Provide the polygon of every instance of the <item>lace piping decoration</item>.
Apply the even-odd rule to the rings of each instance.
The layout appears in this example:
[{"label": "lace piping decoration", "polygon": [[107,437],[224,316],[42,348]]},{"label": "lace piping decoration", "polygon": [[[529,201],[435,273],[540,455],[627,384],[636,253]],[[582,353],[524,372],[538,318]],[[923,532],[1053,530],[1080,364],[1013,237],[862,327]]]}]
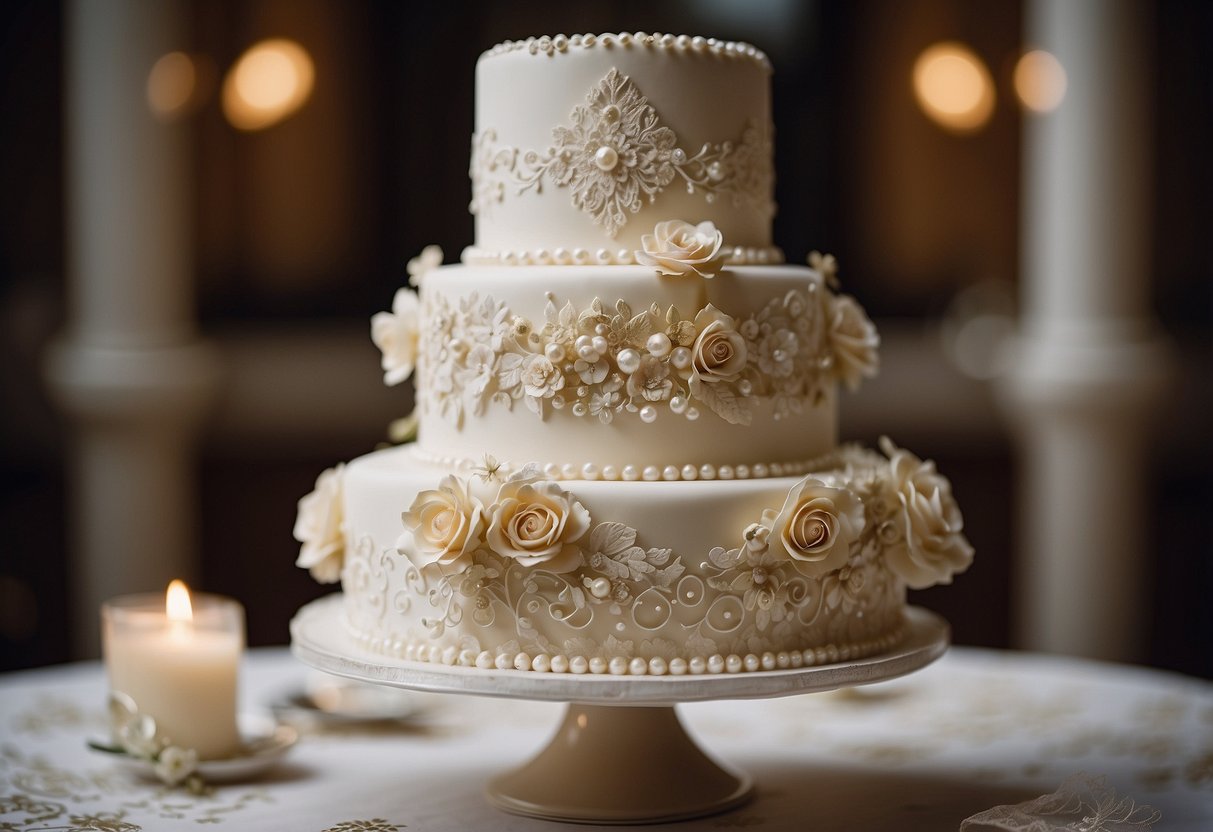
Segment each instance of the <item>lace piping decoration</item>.
[{"label": "lace piping decoration", "polygon": [[694,154],[677,146],[677,139],[628,76],[612,68],[602,81],[587,93],[586,102],[573,108],[569,125],[553,129],[553,143],[543,152],[498,144],[496,130],[489,128],[474,136],[470,172],[474,189],[469,211],[479,215],[503,200],[508,186],[519,196],[533,189],[541,193],[545,179],[555,186],[571,188],[572,205],[585,212],[613,238],[633,214],[677,182],[685,186],[688,193],[701,192],[709,203],[726,196],[736,204],[773,216],[770,126],[750,118],[739,140],[705,144]]}]

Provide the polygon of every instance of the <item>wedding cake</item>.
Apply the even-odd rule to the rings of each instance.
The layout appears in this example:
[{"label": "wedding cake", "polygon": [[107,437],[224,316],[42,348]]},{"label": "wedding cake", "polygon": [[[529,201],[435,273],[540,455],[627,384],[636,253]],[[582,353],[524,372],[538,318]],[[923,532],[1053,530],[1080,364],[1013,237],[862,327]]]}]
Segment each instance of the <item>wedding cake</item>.
[{"label": "wedding cake", "polygon": [[859,658],[893,648],[903,633],[906,589],[950,582],[973,558],[949,484],[932,465],[884,439],[879,452],[837,443],[837,387],[853,388],[877,370],[878,334],[855,299],[839,292],[834,258],[814,254],[808,267],[787,265],[770,238],[774,206],[768,58],[749,44],[665,34],[628,33],[534,38],[504,43],[481,55],[476,71],[476,122],[470,168],[476,241],[453,266],[432,246],[409,264],[410,283],[371,324],[388,385],[416,376],[415,440],[325,471],[300,505],[294,536],[303,544],[298,562],[322,582],[342,582],[345,625],[359,649],[412,661],[554,673],[691,674],[769,670]]}]

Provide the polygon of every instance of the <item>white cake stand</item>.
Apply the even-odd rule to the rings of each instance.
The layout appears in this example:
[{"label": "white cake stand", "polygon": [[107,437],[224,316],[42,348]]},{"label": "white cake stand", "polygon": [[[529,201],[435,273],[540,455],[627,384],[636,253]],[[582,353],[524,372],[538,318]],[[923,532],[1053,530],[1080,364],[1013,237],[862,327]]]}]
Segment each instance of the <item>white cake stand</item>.
[{"label": "white cake stand", "polygon": [[307,665],[351,679],[423,691],[569,702],[564,721],[548,745],[530,762],[489,782],[486,795],[501,809],[517,814],[568,822],[620,824],[668,822],[713,814],[739,806],[753,796],[750,776],[730,770],[709,758],[685,731],[674,709],[679,702],[763,698],[817,692],[884,681],[918,670],[943,655],[949,643],[949,626],[940,616],[913,606],[906,613],[906,636],[895,649],[865,659],[794,669],[700,676],[629,676],[556,674],[511,670],[492,670],[407,661],[369,653],[356,646],[345,625],[341,595],[331,595],[303,607],[291,622],[292,652]]}]

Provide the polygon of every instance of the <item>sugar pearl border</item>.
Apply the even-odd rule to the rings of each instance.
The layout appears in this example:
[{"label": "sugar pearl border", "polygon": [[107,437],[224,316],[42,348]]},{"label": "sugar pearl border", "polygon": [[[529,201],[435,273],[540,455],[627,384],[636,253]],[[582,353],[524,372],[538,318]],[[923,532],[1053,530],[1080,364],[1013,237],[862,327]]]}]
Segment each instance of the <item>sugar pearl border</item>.
[{"label": "sugar pearl border", "polygon": [[887,651],[896,646],[905,636],[905,622],[899,622],[891,631],[879,637],[849,644],[833,644],[788,651],[704,656],[676,657],[671,659],[616,656],[610,658],[540,654],[533,657],[525,652],[495,654],[487,650],[477,652],[452,646],[440,647],[398,639],[373,637],[356,632],[352,633],[356,645],[367,651],[407,661],[484,669],[510,670],[579,675],[652,676],[714,675],[802,668],[860,659]]},{"label": "sugar pearl border", "polygon": [[515,41],[508,40],[494,46],[482,53],[482,58],[517,52],[550,57],[577,49],[604,48],[655,48],[680,53],[708,54],[728,58],[749,60],[769,73],[773,70],[770,60],[763,51],[745,42],[725,41],[714,38],[663,33],[616,33],[563,35],[532,37]]},{"label": "sugar pearl border", "polygon": [[[634,251],[629,249],[612,250],[603,248],[593,251],[583,248],[566,248],[494,251],[470,246],[462,250],[461,261],[467,265],[532,266],[537,265],[582,265],[586,266],[633,265],[637,263]],[[726,261],[727,265],[778,265],[785,262],[784,252],[778,247],[739,247],[731,248]]]},{"label": "sugar pearl border", "polygon": [[[536,463],[545,479],[557,481],[655,481],[741,480],[800,476],[815,470],[824,470],[837,466],[837,453],[812,460],[800,461],[728,465],[717,465],[709,463],[660,466],[656,465],[614,464],[599,465],[592,463]],[[483,469],[485,461],[432,454],[414,445],[413,453],[422,462],[471,474]],[[505,462],[500,464],[499,473],[504,476],[526,466]]]}]

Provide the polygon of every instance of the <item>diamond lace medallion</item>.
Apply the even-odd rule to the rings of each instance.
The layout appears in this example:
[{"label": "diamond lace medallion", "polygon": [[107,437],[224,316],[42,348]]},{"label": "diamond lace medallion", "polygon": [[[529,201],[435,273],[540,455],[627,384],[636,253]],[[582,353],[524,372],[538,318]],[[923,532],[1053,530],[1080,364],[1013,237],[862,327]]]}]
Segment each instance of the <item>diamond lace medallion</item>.
[{"label": "diamond lace medallion", "polygon": [[709,203],[722,196],[771,214],[770,130],[751,118],[739,142],[707,143],[693,156],[677,145],[676,133],[662,124],[659,115],[629,77],[612,68],[573,110],[568,124],[553,128],[553,143],[544,153],[498,145],[496,130],[488,129],[474,137],[471,171],[473,186],[472,213],[485,213],[493,204],[502,202],[508,185],[519,195],[532,189],[541,192],[545,179],[557,186],[570,188],[572,205],[585,212],[614,239],[629,218],[680,178],[689,193],[702,192]]}]

